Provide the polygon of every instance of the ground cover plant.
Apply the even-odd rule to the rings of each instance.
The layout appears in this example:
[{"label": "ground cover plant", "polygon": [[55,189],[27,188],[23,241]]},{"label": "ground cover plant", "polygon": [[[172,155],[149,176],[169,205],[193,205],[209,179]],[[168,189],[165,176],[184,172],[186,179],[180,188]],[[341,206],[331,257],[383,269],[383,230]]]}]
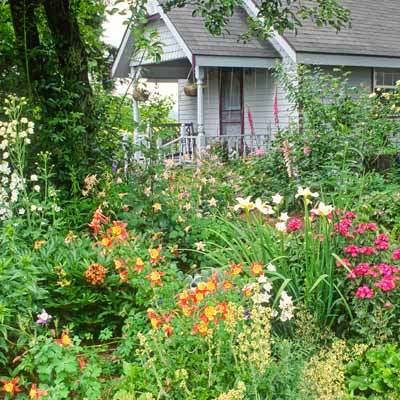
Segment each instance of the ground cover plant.
[{"label": "ground cover plant", "polygon": [[[398,200],[399,168],[394,162],[383,171],[372,167],[371,157],[378,141],[383,155],[395,156],[393,144],[386,137],[392,135],[396,122],[385,123],[375,112],[397,112],[398,90],[384,96],[385,101],[366,93],[350,98],[344,86],[332,103],[315,106],[313,91],[301,94],[305,110],[303,131],[279,132],[270,154],[255,154],[233,163],[220,159],[213,149],[193,166],[181,166],[173,160],[162,160],[154,145],[158,137],[149,138],[150,146],[143,146],[146,163],[124,165],[125,158],[90,171],[81,183],[77,178],[72,199],[57,187],[57,166],[51,153],[33,154],[31,139],[38,127],[28,118],[29,100],[12,96],[7,99],[0,127],[0,170],[2,185],[0,196],[0,398],[14,399],[270,399],[396,399],[399,393],[398,374],[400,243]],[[375,141],[371,142],[356,129],[362,115]],[[324,81],[323,93],[339,83],[336,77],[313,77]],[[349,111],[337,127],[331,121],[344,107]],[[317,164],[323,167],[317,179],[315,172]],[[305,79],[306,87],[316,86]],[[317,129],[322,137],[314,138]]]}]

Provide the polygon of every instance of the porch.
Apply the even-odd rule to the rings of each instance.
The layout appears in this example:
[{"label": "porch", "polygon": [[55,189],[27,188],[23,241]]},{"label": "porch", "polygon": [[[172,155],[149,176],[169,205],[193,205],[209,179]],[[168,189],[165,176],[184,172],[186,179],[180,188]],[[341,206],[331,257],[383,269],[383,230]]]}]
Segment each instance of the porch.
[{"label": "porch", "polygon": [[[273,134],[280,126],[274,113],[279,98],[283,97],[275,83],[271,72],[272,64],[263,59],[252,59],[244,58],[238,63],[226,58],[212,61],[219,66],[206,65],[194,66],[186,59],[182,59],[147,65],[140,68],[140,75],[152,82],[176,82],[178,86],[178,122],[174,124],[152,126],[147,128],[146,136],[158,134],[162,131],[168,131],[169,140],[158,140],[158,147],[163,158],[176,158],[179,162],[192,161],[203,152],[218,148],[230,159],[248,155],[257,152],[261,153],[267,151]],[[135,122],[140,121],[138,100],[133,99],[133,114]],[[189,77],[194,84],[194,93],[188,93],[185,87]],[[137,137],[136,142],[141,142],[147,138]],[[137,73],[132,65],[132,74]]]}]

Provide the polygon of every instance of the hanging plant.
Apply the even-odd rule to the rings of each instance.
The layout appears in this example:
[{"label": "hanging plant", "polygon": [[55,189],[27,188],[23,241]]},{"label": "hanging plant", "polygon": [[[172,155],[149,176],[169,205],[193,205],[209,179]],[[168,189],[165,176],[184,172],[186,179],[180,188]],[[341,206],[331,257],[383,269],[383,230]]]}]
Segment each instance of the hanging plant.
[{"label": "hanging plant", "polygon": [[193,82],[187,81],[184,87],[184,92],[186,96],[192,97],[196,97],[197,95],[197,84]]},{"label": "hanging plant", "polygon": [[[195,81],[193,68],[191,68],[187,77],[186,84],[185,82],[184,88],[184,92],[186,96],[192,97],[196,97],[197,95],[197,85]],[[191,79],[190,76],[190,75],[192,75]]]},{"label": "hanging plant", "polygon": [[137,87],[135,87],[133,91],[133,98],[137,101],[145,102],[146,101],[149,99],[150,93],[149,91],[143,88]]}]

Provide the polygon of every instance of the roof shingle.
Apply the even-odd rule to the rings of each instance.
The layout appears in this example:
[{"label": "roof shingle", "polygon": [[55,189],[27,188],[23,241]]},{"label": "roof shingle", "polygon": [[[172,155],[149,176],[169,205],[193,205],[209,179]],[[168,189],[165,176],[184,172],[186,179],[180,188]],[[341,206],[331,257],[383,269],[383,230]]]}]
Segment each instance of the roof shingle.
[{"label": "roof shingle", "polygon": [[237,7],[227,27],[228,32],[220,36],[214,36],[209,33],[205,27],[203,18],[191,16],[195,6],[188,5],[182,8],[174,8],[166,14],[179,33],[186,44],[194,55],[207,55],[230,56],[276,58],[281,57],[268,41],[262,41],[255,39],[245,43],[239,39],[240,35],[246,32],[248,28],[247,23],[247,14],[242,8]]}]

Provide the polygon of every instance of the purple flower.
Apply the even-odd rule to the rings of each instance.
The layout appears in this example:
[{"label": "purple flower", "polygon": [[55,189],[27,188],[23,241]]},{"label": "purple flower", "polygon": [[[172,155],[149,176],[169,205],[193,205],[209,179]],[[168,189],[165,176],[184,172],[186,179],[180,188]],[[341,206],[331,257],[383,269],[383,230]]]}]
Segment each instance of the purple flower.
[{"label": "purple flower", "polygon": [[246,320],[250,320],[251,318],[251,316],[250,311],[245,311],[244,314],[244,318],[245,316]]},{"label": "purple flower", "polygon": [[113,161],[112,166],[112,170],[114,173],[117,172],[118,165],[116,161]]},{"label": "purple flower", "polygon": [[41,313],[37,315],[37,319],[36,323],[40,325],[44,325],[48,323],[52,318],[52,316],[51,315],[47,313],[45,309],[42,309]]}]

